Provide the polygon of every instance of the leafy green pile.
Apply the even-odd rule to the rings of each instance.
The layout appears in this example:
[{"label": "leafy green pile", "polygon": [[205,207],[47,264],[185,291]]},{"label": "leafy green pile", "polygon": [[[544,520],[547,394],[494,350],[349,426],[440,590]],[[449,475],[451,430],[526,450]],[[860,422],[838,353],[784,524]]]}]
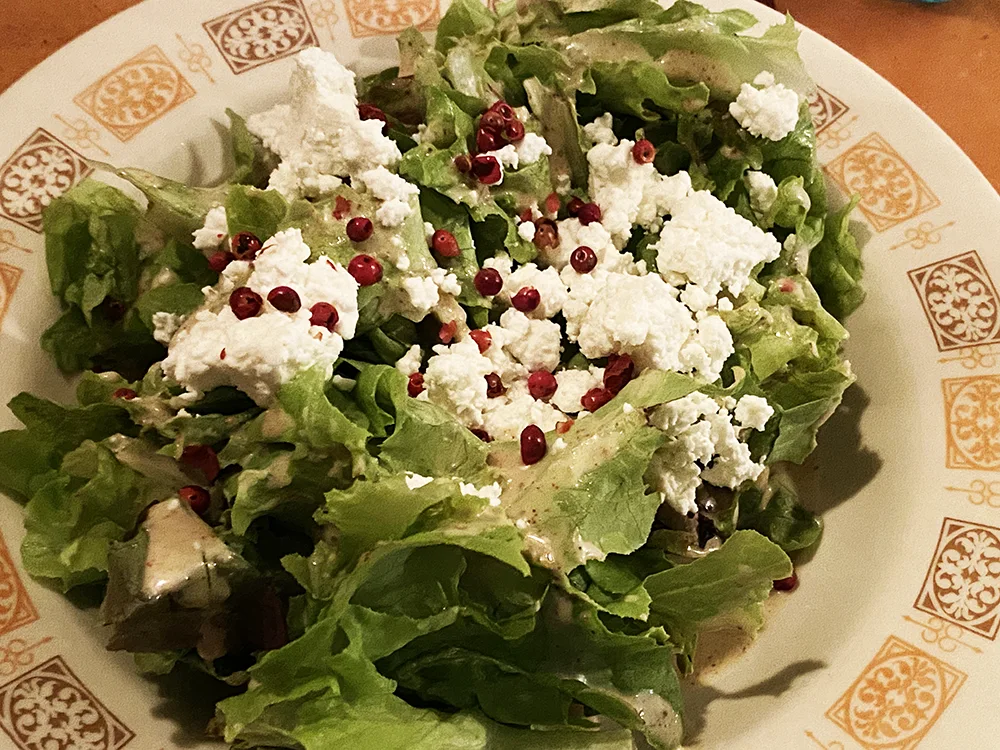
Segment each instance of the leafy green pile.
[{"label": "leafy green pile", "polygon": [[[690,172],[692,181],[786,243],[781,257],[761,270],[732,311],[722,313],[736,344],[720,383],[708,387],[686,376],[649,370],[566,436],[567,448],[524,468],[513,443],[484,444],[436,405],[406,396],[406,378],[390,365],[412,345],[433,340],[427,327],[401,318],[382,299],[401,279],[387,263],[385,283],[361,290],[359,336],[349,343],[332,382],[309,370],[283,386],[274,405],[263,409],[232,388],[217,388],[192,405],[158,369],[166,349],[153,338],[153,312],[189,313],[203,303],[201,288],[217,277],[189,240],[211,206],[226,205],[230,233],[248,230],[265,240],[283,227],[299,227],[312,250],[344,263],[354,254],[341,223],[329,218],[337,197],[371,200],[348,186],[321,202],[287,201],[264,186],[274,159],[231,113],[235,173],[219,188],[192,188],[136,170],[118,171],[147,195],[148,211],[107,184],[87,180],[53,203],[44,216],[51,287],[65,309],[42,342],[65,372],[84,371],[73,407],[22,394],[9,404],[25,429],[0,434],[0,489],[26,502],[25,569],[63,591],[86,586],[103,591],[113,647],[132,650],[147,671],[199,668],[239,688],[218,706],[219,729],[235,747],[460,749],[491,748],[631,749],[633,730],[661,750],[678,747],[684,726],[679,674],[690,669],[699,632],[732,621],[760,628],[762,603],[775,581],[793,573],[788,553],[810,546],[820,536],[820,521],[797,503],[793,490],[773,479],[721,494],[695,527],[666,524],[642,477],[664,434],[647,425],[644,410],[700,390],[714,396],[764,395],[777,413],[750,442],[753,458],[771,467],[802,462],[815,447],[816,433],[854,378],[839,351],[847,333],[839,321],[861,304],[860,255],[843,212],[829,212],[807,107],[794,132],[780,142],[762,141],[739,129],[726,110],[741,84],[765,69],[804,94],[811,85],[798,57],[791,20],[756,38],[739,36],[757,20],[741,10],[716,13],[682,0],[665,10],[653,0],[547,0],[493,14],[474,0],[458,0],[442,19],[434,47],[413,30],[400,37],[401,65],[362,81],[359,97],[383,109],[403,156],[399,173],[420,187],[420,209],[399,232],[414,268],[434,268],[422,222],[452,231],[462,254],[443,262],[463,285],[459,301],[475,328],[496,316],[471,282],[483,260],[504,249],[522,263],[537,251],[517,234],[515,217],[527,201],[543,201],[566,175],[573,195],[586,195],[587,165],[582,124],[611,111],[616,134],[651,139],[661,173]],[[137,528],[147,507],[190,484],[213,484],[211,506],[205,517],[236,557],[221,572],[231,593],[206,607],[175,597],[147,602],[136,592],[147,542]],[[476,119],[497,97],[532,110],[555,153],[509,175],[495,190],[470,189],[452,165],[470,147]],[[743,174],[763,170],[778,183],[778,199],[764,216],[752,211]],[[627,248],[655,269],[654,236],[637,229]],[[200,446],[211,446],[219,457],[219,473],[185,457]],[[502,505],[468,490],[502,482]],[[526,540],[514,520],[529,515],[538,536]],[[706,555],[699,529],[722,542]]]}]

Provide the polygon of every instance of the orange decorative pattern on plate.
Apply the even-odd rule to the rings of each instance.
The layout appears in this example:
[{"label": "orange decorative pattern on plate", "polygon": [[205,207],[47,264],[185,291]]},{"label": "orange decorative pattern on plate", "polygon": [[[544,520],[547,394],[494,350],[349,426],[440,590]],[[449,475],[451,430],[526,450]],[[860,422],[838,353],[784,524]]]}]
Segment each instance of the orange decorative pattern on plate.
[{"label": "orange decorative pattern on plate", "polygon": [[909,271],[909,277],[918,295],[940,351],[945,351],[964,347],[1000,342],[1000,299],[979,255],[974,251],[958,255]]},{"label": "orange decorative pattern on plate", "polygon": [[93,171],[81,155],[43,128],[38,128],[0,167],[0,215],[35,232],[40,232],[42,227],[41,213],[51,202]]},{"label": "orange decorative pattern on plate", "polygon": [[344,0],[344,5],[349,21],[351,32],[354,37],[364,37],[399,33],[412,25],[424,31],[435,29],[440,18],[440,5],[438,0]]},{"label": "orange decorative pattern on plate", "polygon": [[939,200],[924,181],[902,157],[879,133],[872,133],[839,156],[824,168],[830,177],[848,194],[858,193],[862,197],[858,208],[877,232],[882,232],[940,205]]},{"label": "orange decorative pattern on plate", "polygon": [[944,620],[978,635],[994,640],[1000,623],[1000,529],[993,527],[946,517],[943,523],[937,546],[921,590],[914,605],[916,609]]},{"label": "orange decorative pattern on plate", "polygon": [[937,658],[894,636],[890,636],[862,673],[827,712],[826,716],[866,750],[911,750],[921,742],[950,703],[966,678],[965,674]]},{"label": "orange decorative pattern on plate", "polygon": [[120,750],[136,736],[86,688],[60,657],[56,656],[0,688],[0,726],[19,750]]},{"label": "orange decorative pattern on plate", "polygon": [[75,103],[123,142],[128,141],[163,115],[194,96],[196,92],[159,47],[153,45],[123,63],[94,83],[74,98]]},{"label": "orange decorative pattern on plate", "polygon": [[287,57],[305,48],[319,44],[305,9],[299,0],[265,0],[207,21],[203,26],[233,72],[239,74],[264,64]]},{"label": "orange decorative pattern on plate", "polygon": [[942,380],[946,422],[946,466],[950,468],[1000,471],[1000,375],[983,375]]},{"label": "orange decorative pattern on plate", "polygon": [[809,97],[808,104],[816,133],[820,133],[840,118],[848,111],[849,107],[838,98],[821,87],[817,87],[816,92]]},{"label": "orange decorative pattern on plate", "polygon": [[32,643],[28,643],[24,638],[14,638],[6,643],[0,643],[0,677],[9,677],[24,668],[34,663],[37,650],[42,646],[52,641],[51,636],[46,636]]},{"label": "orange decorative pattern on plate", "polygon": [[[11,555],[2,537],[0,537],[0,635],[6,634],[37,620],[38,614],[20,578]],[[5,267],[0,263],[0,269]]]}]

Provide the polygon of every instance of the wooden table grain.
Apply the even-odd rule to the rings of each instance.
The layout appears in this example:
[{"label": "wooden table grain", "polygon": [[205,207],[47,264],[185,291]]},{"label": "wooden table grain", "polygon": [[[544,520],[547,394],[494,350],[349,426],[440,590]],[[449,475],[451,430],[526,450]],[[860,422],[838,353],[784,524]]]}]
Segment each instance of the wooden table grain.
[{"label": "wooden table grain", "polygon": [[[895,84],[947,131],[1000,190],[1000,145],[996,134],[1000,111],[1000,0],[958,0],[937,4],[923,4],[909,0],[774,0],[773,5],[840,45]],[[136,4],[139,0],[77,0],[73,3],[32,0],[5,0],[0,28],[0,90],[4,90],[20,76],[64,44],[119,11]]]}]

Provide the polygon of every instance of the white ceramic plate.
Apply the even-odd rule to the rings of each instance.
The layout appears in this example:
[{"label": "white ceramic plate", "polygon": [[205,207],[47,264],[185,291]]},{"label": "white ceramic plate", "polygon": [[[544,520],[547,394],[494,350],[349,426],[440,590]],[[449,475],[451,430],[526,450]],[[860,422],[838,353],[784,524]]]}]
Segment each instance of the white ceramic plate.
[{"label": "white ceramic plate", "polygon": [[[809,503],[825,512],[826,532],[815,558],[800,570],[802,583],[746,656],[721,666],[689,691],[691,744],[700,748],[969,748],[997,747],[1000,713],[993,710],[1000,685],[1000,341],[1000,299],[990,275],[1000,279],[1000,198],[955,144],[907,99],[860,62],[808,30],[802,36],[802,53],[821,90],[813,103],[821,160],[832,183],[863,196],[856,218],[865,222],[868,301],[851,321],[850,355],[859,381],[823,432],[813,467],[806,472]],[[67,400],[71,389],[37,345],[39,335],[58,311],[48,289],[39,214],[43,205],[87,174],[82,156],[150,169],[174,178],[209,182],[223,174],[220,128],[226,105],[246,113],[265,107],[283,94],[293,52],[317,43],[368,73],[392,62],[395,34],[410,24],[433,30],[441,11],[438,0],[267,0],[250,5],[243,0],[149,0],[103,24],[56,53],[0,97],[0,396],[4,402],[21,390]],[[15,504],[0,497],[0,748],[59,750],[196,746],[210,707],[191,717],[159,686],[136,675],[128,656],[107,653],[94,614],[33,583],[18,567],[22,515]],[[771,23],[780,17],[750,0],[709,0],[710,7],[743,6]],[[15,426],[4,409],[0,428]]]}]

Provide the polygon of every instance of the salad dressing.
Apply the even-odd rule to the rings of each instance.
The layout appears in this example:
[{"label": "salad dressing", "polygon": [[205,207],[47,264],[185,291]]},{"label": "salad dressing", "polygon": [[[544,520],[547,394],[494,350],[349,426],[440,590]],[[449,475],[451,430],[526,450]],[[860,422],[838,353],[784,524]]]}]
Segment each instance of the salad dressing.
[{"label": "salad dressing", "polygon": [[214,574],[218,564],[231,561],[235,556],[206,523],[176,497],[152,506],[142,527],[148,538],[142,593],[146,598],[151,599],[167,594],[179,592],[183,599],[181,603],[186,606],[201,607],[226,598],[230,589],[223,580]]}]

